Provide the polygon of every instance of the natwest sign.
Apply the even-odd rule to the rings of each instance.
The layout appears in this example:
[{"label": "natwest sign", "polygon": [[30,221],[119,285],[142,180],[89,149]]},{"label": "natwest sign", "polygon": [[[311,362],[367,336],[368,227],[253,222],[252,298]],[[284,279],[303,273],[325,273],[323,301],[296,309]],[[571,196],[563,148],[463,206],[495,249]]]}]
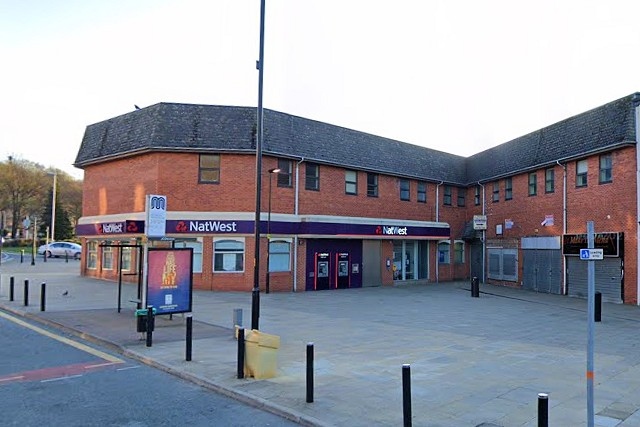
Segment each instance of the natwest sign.
[{"label": "natwest sign", "polygon": [[375,234],[382,235],[393,235],[404,236],[408,235],[408,228],[406,227],[390,226],[378,226],[375,231]]},{"label": "natwest sign", "polygon": [[167,223],[167,230],[172,232],[181,233],[241,233],[246,232],[241,225],[237,221],[229,220],[169,220]]},{"label": "natwest sign", "polygon": [[124,223],[122,222],[119,222],[115,223],[104,223],[99,226],[100,227],[99,232],[102,234],[119,234],[124,232]]}]

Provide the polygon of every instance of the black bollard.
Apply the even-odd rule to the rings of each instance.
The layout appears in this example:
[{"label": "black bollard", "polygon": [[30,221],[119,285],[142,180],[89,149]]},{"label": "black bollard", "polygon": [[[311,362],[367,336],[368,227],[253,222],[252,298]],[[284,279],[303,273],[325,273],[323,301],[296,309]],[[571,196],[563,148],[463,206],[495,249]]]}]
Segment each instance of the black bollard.
[{"label": "black bollard", "polygon": [[45,250],[43,254],[43,262],[45,262],[46,264],[47,260],[47,251]]},{"label": "black bollard", "polygon": [[471,296],[477,298],[479,297],[479,280],[477,277],[473,277],[471,283]]},{"label": "black bollard", "polygon": [[20,252],[20,263],[22,264],[24,260],[24,252],[23,248]]},{"label": "black bollard", "polygon": [[24,281],[24,306],[28,306],[29,297],[28,292],[29,285],[29,281],[30,280],[26,279]]},{"label": "black bollard", "polygon": [[538,427],[548,427],[548,393],[538,393]]},{"label": "black bollard", "polygon": [[44,312],[45,310],[46,287],[46,282],[42,282],[41,284],[40,303],[40,311]]},{"label": "black bollard", "polygon": [[67,264],[69,259],[68,252],[69,251],[65,251],[65,261]]},{"label": "black bollard", "polygon": [[9,299],[10,301],[14,301],[14,280],[15,280],[13,276],[11,276],[10,279],[9,295]]},{"label": "black bollard", "polygon": [[602,296],[601,292],[595,292],[595,297],[594,304],[595,304],[594,311],[594,321],[597,322],[601,322],[602,297]]},{"label": "black bollard", "polygon": [[146,334],[146,347],[151,347],[152,345],[152,335],[154,326],[153,307],[154,306],[147,306],[147,310],[146,327],[147,327]]},{"label": "black bollard", "polygon": [[306,359],[307,363],[306,376],[306,402],[311,404],[314,400],[314,343],[307,343],[306,352]]},{"label": "black bollard", "polygon": [[402,377],[403,399],[403,411],[404,427],[412,427],[412,416],[411,393],[411,387],[410,364],[402,364]]},{"label": "black bollard", "polygon": [[192,359],[192,328],[193,322],[192,315],[193,314],[189,313],[186,320],[187,321],[186,326],[186,361],[191,361]]},{"label": "black bollard", "polygon": [[35,258],[36,256],[33,250],[31,252],[31,265],[34,266],[35,264]]},{"label": "black bollard", "polygon": [[244,370],[245,348],[245,332],[244,328],[239,328],[238,333],[237,364],[237,379],[244,379]]}]

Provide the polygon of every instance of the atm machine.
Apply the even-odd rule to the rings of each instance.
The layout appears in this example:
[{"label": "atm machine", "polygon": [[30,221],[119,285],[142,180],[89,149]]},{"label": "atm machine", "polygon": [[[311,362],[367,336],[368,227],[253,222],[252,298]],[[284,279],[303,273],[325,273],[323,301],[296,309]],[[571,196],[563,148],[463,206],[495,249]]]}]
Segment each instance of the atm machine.
[{"label": "atm machine", "polygon": [[330,254],[327,252],[315,252],[315,265],[314,286],[314,290],[327,290],[331,288],[330,277]]},{"label": "atm machine", "polygon": [[342,252],[344,253],[336,253],[336,278],[335,282],[338,289],[345,289],[350,287],[350,258],[349,253]]}]

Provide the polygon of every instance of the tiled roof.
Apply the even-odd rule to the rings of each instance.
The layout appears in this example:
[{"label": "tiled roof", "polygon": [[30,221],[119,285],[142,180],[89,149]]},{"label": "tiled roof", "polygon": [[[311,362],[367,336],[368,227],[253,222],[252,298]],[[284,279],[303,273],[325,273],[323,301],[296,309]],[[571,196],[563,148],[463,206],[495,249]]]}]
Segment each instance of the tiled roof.
[{"label": "tiled roof", "polygon": [[[527,169],[551,164],[558,160],[566,159],[635,142],[634,101],[640,94],[633,94],[467,158],[271,110],[264,110],[264,136],[263,153],[380,173],[462,185],[493,179]],[[255,152],[256,125],[256,108],[241,107],[160,103],[88,126],[75,162],[76,166],[81,167],[119,157],[150,151],[243,152]]]}]

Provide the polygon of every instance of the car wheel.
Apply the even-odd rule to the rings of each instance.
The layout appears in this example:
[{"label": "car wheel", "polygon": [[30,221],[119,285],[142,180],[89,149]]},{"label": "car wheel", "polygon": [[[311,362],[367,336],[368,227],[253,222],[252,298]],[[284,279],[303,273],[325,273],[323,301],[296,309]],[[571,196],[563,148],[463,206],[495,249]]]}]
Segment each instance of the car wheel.
[{"label": "car wheel", "polygon": [[52,256],[52,255],[51,251],[47,250],[45,253],[47,258],[51,258]]},{"label": "car wheel", "polygon": [[74,259],[79,260],[81,258],[81,254],[80,252],[76,252],[74,255]]}]

